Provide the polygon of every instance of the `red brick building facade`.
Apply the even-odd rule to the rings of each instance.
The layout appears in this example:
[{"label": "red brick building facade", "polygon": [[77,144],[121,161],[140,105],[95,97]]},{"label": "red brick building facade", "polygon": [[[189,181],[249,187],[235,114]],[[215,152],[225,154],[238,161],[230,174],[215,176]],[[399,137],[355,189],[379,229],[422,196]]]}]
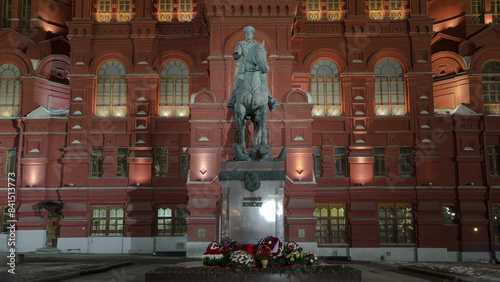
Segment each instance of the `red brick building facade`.
[{"label": "red brick building facade", "polygon": [[[2,187],[8,187],[8,173],[16,175],[17,250],[25,252],[47,247],[67,252],[96,253],[149,253],[163,251],[186,251],[188,256],[199,256],[211,240],[220,240],[220,188],[217,176],[221,162],[234,158],[231,146],[237,138],[234,116],[226,107],[238,63],[231,57],[237,42],[244,39],[243,26],[252,25],[256,30],[254,40],[265,43],[269,61],[268,88],[281,105],[267,116],[268,140],[274,156],[287,146],[285,198],[285,241],[295,241],[323,256],[343,255],[366,260],[462,260],[495,259],[500,249],[500,82],[500,2],[488,0],[478,1],[375,0],[359,1],[327,0],[241,1],[235,4],[214,0],[178,0],[128,1],[106,0],[40,1],[0,0],[0,128],[0,168]],[[7,210],[8,189],[1,188],[0,205]],[[0,244],[6,247],[7,234],[0,234]],[[6,222],[9,213],[3,213],[1,222]]]}]

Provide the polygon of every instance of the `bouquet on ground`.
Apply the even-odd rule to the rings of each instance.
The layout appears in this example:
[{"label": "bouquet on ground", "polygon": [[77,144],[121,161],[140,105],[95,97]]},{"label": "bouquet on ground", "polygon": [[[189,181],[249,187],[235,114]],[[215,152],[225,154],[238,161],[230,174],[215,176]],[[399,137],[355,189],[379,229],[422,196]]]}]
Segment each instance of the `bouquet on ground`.
[{"label": "bouquet on ground", "polygon": [[202,257],[203,261],[203,264],[207,266],[220,266],[225,263],[224,262],[224,257],[220,250],[220,246],[218,242],[214,241],[210,243]]},{"label": "bouquet on ground", "polygon": [[241,249],[242,250],[243,250],[248,253],[254,256],[256,252],[254,245],[250,244],[246,244],[248,245],[243,245]]},{"label": "bouquet on ground", "polygon": [[268,260],[272,259],[273,255],[271,249],[266,245],[261,245],[258,249],[256,254],[255,256],[256,260],[260,260],[260,261],[264,260]]},{"label": "bouquet on ground", "polygon": [[305,252],[303,255],[303,264],[305,265],[309,265],[316,266],[321,264],[321,263],[318,259],[316,255],[310,252]]},{"label": "bouquet on ground", "polygon": [[231,257],[232,254],[236,251],[241,249],[241,244],[235,240],[228,240],[226,243],[221,246],[220,251],[224,256],[225,257]]},{"label": "bouquet on ground", "polygon": [[283,244],[279,238],[271,236],[268,236],[260,241],[259,244],[259,248],[264,245],[269,247],[269,250],[270,248],[272,254],[272,258],[276,258],[281,256],[284,248]]},{"label": "bouquet on ground", "polygon": [[292,265],[303,265],[304,263],[304,255],[300,252],[298,250],[290,252],[290,253],[285,257],[287,261],[287,264]]},{"label": "bouquet on ground", "polygon": [[254,266],[255,262],[253,256],[242,250],[238,250],[233,252],[230,258],[230,264],[236,267],[241,267]]}]

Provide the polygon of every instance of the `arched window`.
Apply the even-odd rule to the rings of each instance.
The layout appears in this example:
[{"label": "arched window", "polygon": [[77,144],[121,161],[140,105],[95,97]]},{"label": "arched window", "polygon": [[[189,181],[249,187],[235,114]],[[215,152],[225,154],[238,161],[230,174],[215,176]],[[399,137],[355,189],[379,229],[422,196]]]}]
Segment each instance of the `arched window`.
[{"label": "arched window", "polygon": [[490,115],[500,115],[500,61],[488,61],[483,67],[481,71],[482,75],[483,97],[484,113]]},{"label": "arched window", "polygon": [[340,79],[338,66],[333,61],[324,59],[319,61],[314,64],[311,70],[311,82],[310,82],[312,101],[315,105],[312,110],[312,116],[318,117],[319,116],[341,116]]},{"label": "arched window", "polygon": [[0,65],[0,117],[14,117],[19,115],[20,102],[21,88],[21,79],[20,81],[21,74],[20,69],[15,65],[11,63],[8,63]]},{"label": "arched window", "polygon": [[178,60],[171,60],[164,64],[160,72],[160,82],[159,105],[159,116],[164,117],[187,117],[189,113],[188,103],[189,105],[189,71],[186,65],[182,62]]},{"label": "arched window", "polygon": [[375,110],[376,116],[405,116],[405,100],[404,77],[403,70],[400,64],[396,61],[392,59],[383,59],[375,66]]},{"label": "arched window", "polygon": [[124,65],[117,61],[111,60],[101,65],[98,71],[97,82],[96,117],[125,117],[126,113],[126,71]]}]

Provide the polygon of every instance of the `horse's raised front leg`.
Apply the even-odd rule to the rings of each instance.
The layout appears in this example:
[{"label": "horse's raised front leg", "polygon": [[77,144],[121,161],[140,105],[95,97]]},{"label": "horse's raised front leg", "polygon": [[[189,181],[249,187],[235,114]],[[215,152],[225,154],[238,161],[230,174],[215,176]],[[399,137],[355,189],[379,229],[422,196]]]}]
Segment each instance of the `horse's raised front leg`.
[{"label": "horse's raised front leg", "polygon": [[[254,125],[254,130],[252,138],[254,146],[255,146],[261,143],[258,143],[259,137],[262,137],[261,124],[261,120],[258,114],[254,117],[253,123]],[[262,142],[262,139],[261,140]]]},{"label": "horse's raised front leg", "polygon": [[240,138],[240,142],[242,153],[247,154],[248,154],[247,150],[246,149],[245,134],[245,130],[246,124],[245,126],[246,121],[244,117],[244,114],[238,113],[235,116],[239,133]]},{"label": "horse's raised front leg", "polygon": [[266,123],[267,109],[268,108],[264,107],[259,111],[258,115],[259,125],[260,145],[268,145],[268,138],[266,128]]}]

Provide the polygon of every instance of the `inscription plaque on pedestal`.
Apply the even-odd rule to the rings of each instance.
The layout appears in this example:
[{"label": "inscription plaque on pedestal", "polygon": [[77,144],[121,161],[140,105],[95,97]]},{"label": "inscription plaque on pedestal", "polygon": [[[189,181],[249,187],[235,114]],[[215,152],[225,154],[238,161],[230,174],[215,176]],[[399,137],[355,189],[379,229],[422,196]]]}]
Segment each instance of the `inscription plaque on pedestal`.
[{"label": "inscription plaque on pedestal", "polygon": [[[238,241],[243,244],[255,244],[258,240],[268,236],[275,236],[284,241],[283,203],[284,191],[284,179],[286,176],[284,172],[283,162],[227,162],[222,164],[219,176],[221,188],[222,203],[221,236],[222,241],[226,240],[230,238]],[[254,189],[255,184],[251,181],[259,181],[259,189]]]}]

